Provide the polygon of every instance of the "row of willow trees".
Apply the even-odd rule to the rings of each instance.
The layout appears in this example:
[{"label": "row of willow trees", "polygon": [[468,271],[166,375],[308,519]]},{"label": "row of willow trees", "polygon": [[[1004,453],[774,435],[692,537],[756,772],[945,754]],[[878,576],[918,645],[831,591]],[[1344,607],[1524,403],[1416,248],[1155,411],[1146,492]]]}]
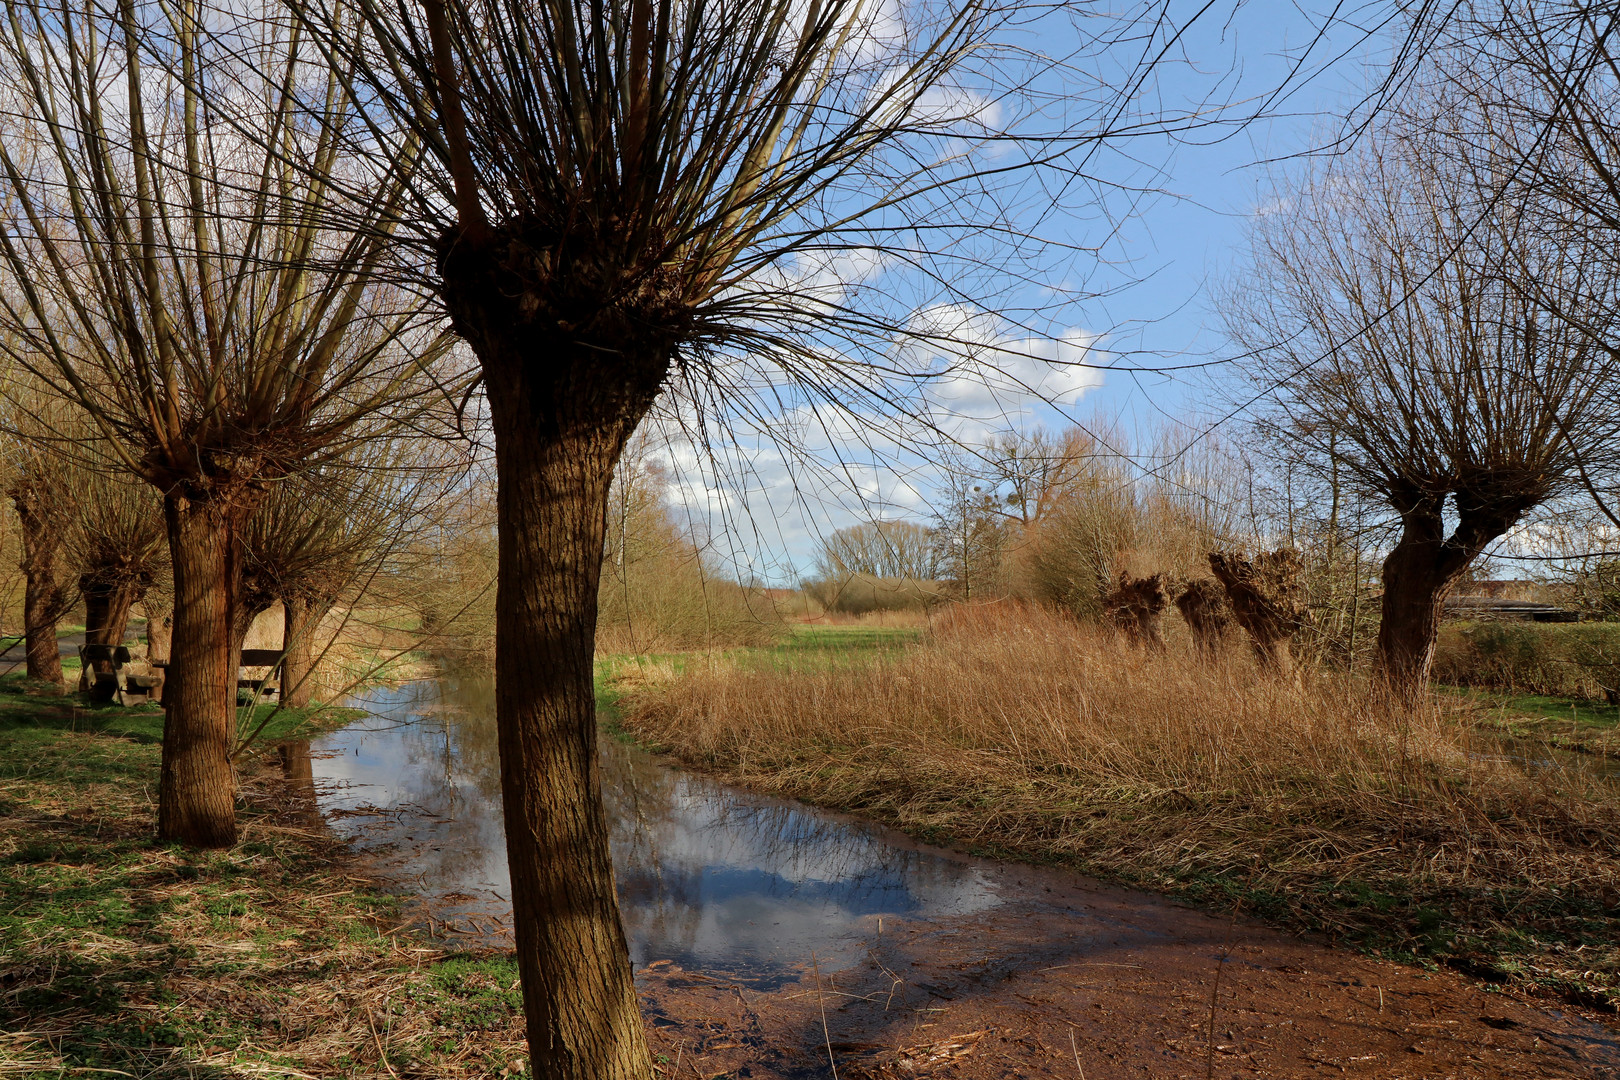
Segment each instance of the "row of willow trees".
[{"label": "row of willow trees", "polygon": [[[423,525],[433,520],[444,487],[462,475],[436,445],[421,446],[397,435],[356,445],[342,467],[292,474],[269,485],[230,537],[230,637],[233,669],[256,619],[280,607],[281,706],[309,707],[317,685],[316,668],[338,642],[329,618],[340,603],[346,609],[337,624],[348,623],[355,604],[398,605],[401,582],[420,580],[424,569]],[[163,498],[148,485],[95,454],[99,441],[67,416],[47,425],[39,412],[11,416],[3,488],[14,510],[22,584],[21,624],[27,677],[49,683],[64,683],[57,626],[71,610],[83,609],[86,644],[116,646],[125,642],[136,609],[145,617],[146,661],[169,665],[174,621],[174,581]],[[324,682],[343,681],[335,656]],[[86,666],[78,684],[86,690],[94,673]],[[176,663],[172,675],[183,678],[185,669]],[[349,662],[353,648],[338,647]],[[247,748],[238,740],[233,758]]]}]

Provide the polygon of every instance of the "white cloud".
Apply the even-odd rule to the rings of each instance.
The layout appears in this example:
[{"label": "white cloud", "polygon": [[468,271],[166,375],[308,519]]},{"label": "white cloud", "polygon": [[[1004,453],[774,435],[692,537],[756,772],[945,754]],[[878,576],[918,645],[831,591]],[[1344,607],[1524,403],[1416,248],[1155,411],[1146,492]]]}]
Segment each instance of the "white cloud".
[{"label": "white cloud", "polygon": [[1016,427],[1042,405],[1070,408],[1087,392],[1102,385],[1105,356],[1097,347],[1098,336],[1078,328],[1068,328],[1049,338],[1020,331],[1000,316],[955,305],[935,305],[916,314],[910,328],[917,341],[910,347],[934,354],[933,373],[924,390],[935,424],[961,438]]},{"label": "white cloud", "polygon": [[[912,373],[893,377],[888,384],[907,409],[881,415],[810,406],[759,368],[732,372],[734,385],[747,373],[761,416],[722,432],[698,423],[693,406],[674,395],[663,399],[652,425],[654,452],[671,466],[669,495],[713,541],[713,552],[742,573],[786,583],[810,571],[819,539],[839,527],[876,518],[929,519],[939,474],[928,447],[941,435],[969,445],[1014,428],[1062,420],[1052,410],[1069,408],[1104,379],[1099,366],[1107,360],[1095,334],[1074,327],[1043,337],[996,315],[956,305],[936,305],[913,314],[907,327],[909,338],[889,360],[895,369]],[[784,272],[783,277],[832,300],[854,281],[868,281],[882,272],[883,259],[875,253],[854,253],[848,257],[806,258]],[[710,447],[698,447],[694,431],[710,431]]]},{"label": "white cloud", "polygon": [[852,247],[827,251],[809,250],[797,253],[791,262],[767,265],[752,275],[745,291],[783,291],[830,306],[841,304],[852,288],[872,282],[897,261],[895,256],[878,248]]},{"label": "white cloud", "polygon": [[987,95],[964,87],[939,84],[918,88],[905,67],[895,67],[883,72],[868,96],[868,107],[877,106],[873,119],[877,124],[893,124],[903,122],[915,127],[947,131],[966,127],[981,130],[996,130],[1003,121],[1003,109],[1000,103]]}]

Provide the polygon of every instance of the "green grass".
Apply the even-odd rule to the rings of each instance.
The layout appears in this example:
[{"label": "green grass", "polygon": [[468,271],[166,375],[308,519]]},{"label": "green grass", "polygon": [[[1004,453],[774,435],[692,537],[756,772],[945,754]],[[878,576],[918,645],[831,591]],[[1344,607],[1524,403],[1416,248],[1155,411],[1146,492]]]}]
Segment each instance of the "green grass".
[{"label": "green grass", "polygon": [[1620,706],[1576,698],[1533,694],[1515,694],[1487,691],[1466,691],[1475,699],[1510,716],[1566,722],[1601,730],[1612,729],[1620,724]]},{"label": "green grass", "polygon": [[1466,698],[1479,706],[1473,713],[1479,726],[1525,746],[1530,751],[1542,746],[1575,754],[1620,758],[1620,708],[1577,698],[1454,687],[1436,687],[1441,694]]},{"label": "green grass", "polygon": [[[161,711],[90,707],[15,679],[0,681],[0,985],[0,1072],[33,1078],[120,1074],[147,1077],[224,1077],[253,1072],[386,1075],[388,1068],[437,1076],[494,1076],[523,1058],[521,1009],[509,960],[454,954],[399,927],[400,901],[361,878],[350,851],[324,828],[289,827],[308,816],[267,755],[244,760],[238,810],[241,841],[227,852],[198,852],[155,841],[153,811],[161,749]],[[287,731],[309,718],[287,717]]]},{"label": "green grass", "polygon": [[692,665],[712,658],[750,668],[792,669],[836,667],[840,665],[869,663],[879,658],[893,655],[921,640],[922,629],[914,627],[882,627],[797,625],[780,640],[770,645],[737,647],[707,652],[700,651],[599,656],[597,663],[597,684],[625,676],[635,677],[636,670],[661,667],[680,674]]},{"label": "green grass", "polygon": [[[8,724],[50,730],[93,733],[147,743],[162,742],[164,714],[160,704],[144,703],[126,708],[114,702],[98,703],[76,694],[57,695],[53,687],[14,674],[0,679],[0,728]],[[345,725],[364,715],[358,710],[333,707],[279,708],[273,703],[261,703],[251,709],[241,706],[237,711],[239,735],[244,735],[265,723],[256,741],[265,745],[284,739],[307,738]]]},{"label": "green grass", "polygon": [[796,625],[789,637],[772,648],[773,651],[797,651],[821,649],[888,649],[902,647],[920,640],[923,628],[849,625],[809,625]]}]

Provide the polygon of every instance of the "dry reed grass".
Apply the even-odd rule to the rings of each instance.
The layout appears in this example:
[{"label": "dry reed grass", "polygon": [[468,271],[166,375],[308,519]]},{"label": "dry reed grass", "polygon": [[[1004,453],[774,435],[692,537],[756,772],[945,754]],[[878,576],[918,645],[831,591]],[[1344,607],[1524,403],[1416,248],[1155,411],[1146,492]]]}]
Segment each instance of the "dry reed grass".
[{"label": "dry reed grass", "polygon": [[1539,984],[1598,1003],[1615,992],[1620,919],[1620,816],[1614,786],[1577,768],[1525,769],[1469,724],[1462,704],[1405,711],[1351,678],[1311,674],[1292,680],[1269,677],[1240,649],[1207,664],[1179,645],[1161,653],[1127,647],[1119,637],[1035,608],[1003,606],[957,610],[935,620],[922,645],[866,665],[825,670],[702,668],[627,688],[625,727],[641,739],[749,786],[876,816],[927,838],[947,838],[990,852],[1062,862],[1213,902],[1242,892],[1246,908],[1288,925],[1324,930],[1397,955],[1442,959],[1487,977]]}]

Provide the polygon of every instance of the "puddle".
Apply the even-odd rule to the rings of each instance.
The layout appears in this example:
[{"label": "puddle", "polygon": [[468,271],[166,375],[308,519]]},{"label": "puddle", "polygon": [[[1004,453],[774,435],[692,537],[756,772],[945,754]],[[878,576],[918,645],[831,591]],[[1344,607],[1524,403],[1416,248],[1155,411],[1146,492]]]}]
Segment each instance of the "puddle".
[{"label": "puddle", "polygon": [[1511,738],[1500,738],[1493,740],[1501,753],[1470,752],[1468,756],[1474,760],[1507,762],[1531,774],[1558,773],[1582,774],[1607,782],[1620,782],[1620,759],[1548,745],[1535,746],[1527,754],[1525,742]]},{"label": "puddle", "polygon": [[[1001,904],[994,866],[923,846],[880,826],[737,790],[665,766],[635,748],[604,738],[601,760],[617,881],[632,958],[638,969],[665,959],[684,968],[741,977],[764,987],[797,975],[813,954],[825,969],[856,963],[883,916],[925,919],[972,914]],[[308,766],[321,810],[336,831],[377,854],[392,873],[422,895],[435,931],[496,941],[509,932],[510,896],[501,814],[491,686],[442,680],[375,691],[354,703],[373,715],[310,744]],[[297,745],[284,749],[288,770],[303,770]]]}]

